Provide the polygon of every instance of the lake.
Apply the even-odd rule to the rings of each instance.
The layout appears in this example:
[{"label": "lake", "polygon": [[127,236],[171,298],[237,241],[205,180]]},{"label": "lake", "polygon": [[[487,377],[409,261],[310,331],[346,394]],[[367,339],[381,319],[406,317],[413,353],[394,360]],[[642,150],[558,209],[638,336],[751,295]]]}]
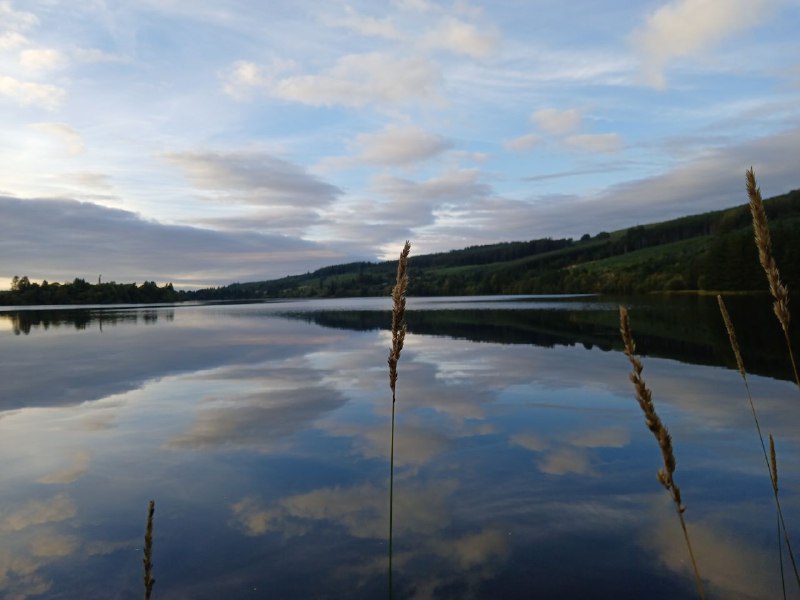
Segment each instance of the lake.
[{"label": "lake", "polygon": [[[0,595],[9,598],[142,598],[142,543],[149,499],[155,500],[153,598],[386,598],[391,398],[386,361],[391,342],[389,298],[268,303],[0,311]],[[656,479],[662,455],[636,401],[618,331],[618,304],[629,305],[633,333],[658,413],[672,433],[688,528],[709,598],[781,598],[775,504],[746,391],[736,367],[714,297],[533,297],[408,299],[408,335],[398,368],[394,496],[394,598],[539,598],[680,599],[698,596],[674,504]],[[783,339],[767,297],[729,299],[762,429],[776,438],[781,500],[788,529],[800,546],[800,393],[793,383]],[[787,597],[800,597],[784,548]]]}]

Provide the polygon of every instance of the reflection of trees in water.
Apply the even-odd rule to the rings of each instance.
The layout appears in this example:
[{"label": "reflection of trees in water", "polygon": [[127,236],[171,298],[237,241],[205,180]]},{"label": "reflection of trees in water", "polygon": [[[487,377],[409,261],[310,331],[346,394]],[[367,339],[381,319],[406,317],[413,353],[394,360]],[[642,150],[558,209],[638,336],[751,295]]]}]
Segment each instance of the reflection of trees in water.
[{"label": "reflection of trees in water", "polygon": [[57,328],[71,326],[80,331],[88,329],[92,324],[96,324],[101,332],[105,326],[115,326],[122,323],[136,324],[140,322],[146,325],[156,324],[160,319],[169,322],[174,321],[174,310],[165,310],[149,309],[126,312],[113,312],[84,310],[40,311],[21,311],[5,313],[0,313],[0,319],[8,319],[15,335],[28,335],[35,329],[48,330],[52,327]]},{"label": "reflection of trees in water", "polygon": [[[545,347],[584,345],[585,349],[622,350],[617,310],[547,310],[464,309],[460,310],[411,310],[407,311],[408,331],[413,334],[444,336],[472,341],[506,344],[528,344]],[[677,360],[688,363],[736,368],[715,296],[648,296],[637,298],[620,298],[619,303],[630,305],[631,320],[637,330],[637,351],[643,356],[653,356]],[[767,296],[730,296],[726,301],[739,337],[745,364],[749,372],[787,380],[791,375],[780,328],[776,324]],[[331,311],[291,313],[286,316],[327,327],[362,331],[388,329],[390,320],[386,311]]]}]

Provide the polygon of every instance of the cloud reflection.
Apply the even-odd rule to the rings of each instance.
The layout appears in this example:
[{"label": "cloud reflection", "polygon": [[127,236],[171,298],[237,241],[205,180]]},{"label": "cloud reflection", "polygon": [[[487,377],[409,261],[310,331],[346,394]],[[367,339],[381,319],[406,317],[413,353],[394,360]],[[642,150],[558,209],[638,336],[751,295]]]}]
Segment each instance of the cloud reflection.
[{"label": "cloud reflection", "polygon": [[188,432],[176,436],[167,442],[167,447],[207,448],[228,445],[257,447],[263,449],[273,447],[292,434],[310,428],[319,417],[342,406],[347,401],[342,395],[335,391],[320,387],[283,390],[217,400],[212,405],[201,408],[195,418],[195,422]]},{"label": "cloud reflection", "polygon": [[[729,528],[722,529],[710,522],[688,518],[689,532],[701,575],[707,583],[708,593],[714,596],[734,600],[755,600],[763,598],[777,598],[781,596],[779,566],[777,550],[773,545],[767,552],[756,546],[753,542],[731,532]],[[693,577],[685,541],[679,524],[669,507],[662,500],[654,503],[664,508],[663,515],[652,519],[646,536],[641,537],[641,544],[647,549],[655,552],[665,567],[688,578]],[[792,582],[791,570],[786,570],[787,589]]]},{"label": "cloud reflection", "polygon": [[75,453],[72,464],[57,470],[40,478],[38,483],[51,484],[63,484],[70,483],[78,479],[88,471],[90,462],[90,454],[83,449]]},{"label": "cloud reflection", "polygon": [[[312,528],[314,523],[324,521],[337,524],[345,529],[349,535],[358,538],[382,538],[386,536],[388,520],[388,487],[366,483],[354,486],[321,488],[307,493],[289,496],[270,504],[251,497],[245,497],[231,506],[234,523],[248,535],[260,535],[270,531],[277,531],[287,535],[303,534]],[[447,499],[458,487],[453,479],[426,485],[414,482],[395,492],[395,531],[399,534],[426,534],[445,528],[450,521]]]},{"label": "cloud reflection", "polygon": [[19,531],[34,525],[63,521],[74,517],[77,513],[77,508],[73,501],[65,494],[60,494],[47,500],[31,500],[24,506],[6,517],[2,522],[2,530]]}]

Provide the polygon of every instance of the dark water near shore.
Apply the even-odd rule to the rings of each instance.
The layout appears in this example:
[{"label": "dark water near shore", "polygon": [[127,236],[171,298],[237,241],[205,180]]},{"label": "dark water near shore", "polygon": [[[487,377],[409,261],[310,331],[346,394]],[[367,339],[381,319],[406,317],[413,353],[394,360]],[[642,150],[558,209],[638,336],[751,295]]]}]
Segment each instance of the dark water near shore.
[{"label": "dark water near shore", "polygon": [[[0,315],[0,596],[11,598],[140,598],[143,593],[141,560],[147,500],[156,499],[153,598],[386,598],[390,411],[386,358],[390,346],[388,298],[262,304],[7,311]],[[409,299],[407,343],[399,364],[395,466],[394,577],[396,598],[693,598],[697,596],[674,506],[655,478],[661,455],[636,403],[618,333],[618,298]],[[781,595],[774,504],[745,389],[734,365],[714,297],[624,298],[657,410],[672,432],[689,530],[711,598],[776,598]],[[766,297],[728,299],[763,429],[776,437],[784,514],[800,548],[800,393],[793,383],[783,339]],[[788,562],[787,597],[800,598]]]}]

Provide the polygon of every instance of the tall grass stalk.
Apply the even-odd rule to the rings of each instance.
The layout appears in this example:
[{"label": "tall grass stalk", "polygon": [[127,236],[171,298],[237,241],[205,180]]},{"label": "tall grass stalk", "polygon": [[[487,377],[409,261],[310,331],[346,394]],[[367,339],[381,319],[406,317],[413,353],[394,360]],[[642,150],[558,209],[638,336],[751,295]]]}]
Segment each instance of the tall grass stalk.
[{"label": "tall grass stalk", "polygon": [[388,586],[389,598],[393,598],[393,572],[392,563],[393,541],[393,483],[394,461],[395,415],[397,371],[397,366],[403,346],[407,328],[405,318],[406,293],[408,284],[407,264],[411,246],[410,242],[406,241],[399,258],[395,285],[392,291],[393,308],[392,313],[392,346],[388,357],[390,389],[392,393],[391,435],[390,458],[389,522],[388,561]]},{"label": "tall grass stalk", "polygon": [[643,365],[635,353],[635,343],[632,337],[628,312],[624,306],[620,306],[620,331],[624,345],[624,351],[633,368],[630,379],[634,386],[637,400],[644,414],[647,426],[654,435],[661,450],[663,465],[657,472],[657,478],[669,493],[675,505],[693,568],[695,580],[700,597],[704,600],[706,598],[703,584],[692,548],[684,517],[685,507],[682,503],[680,490],[676,484],[673,477],[676,466],[671,437],[667,429],[656,412],[652,399],[652,393],[647,387],[642,377]]},{"label": "tall grass stalk", "polygon": [[153,566],[152,561],[153,535],[153,521],[155,506],[155,501],[149,500],[148,512],[144,542],[144,555],[143,559],[144,575],[144,585],[145,589],[144,600],[150,600],[155,580],[152,575],[152,570]]},{"label": "tall grass stalk", "polygon": [[[769,433],[770,451],[770,471],[772,487],[774,492],[777,504],[778,490],[778,475],[776,454],[773,436]],[[777,528],[777,539],[779,551],[779,555],[781,578],[783,596],[784,600],[786,599],[785,577],[784,573],[782,549],[781,538],[781,516],[779,504],[776,512]],[[789,549],[791,556],[791,549]]]},{"label": "tall grass stalk", "polygon": [[746,185],[753,225],[755,242],[758,250],[760,264],[764,270],[768,281],[770,292],[774,298],[773,309],[783,331],[796,384],[800,388],[800,381],[789,333],[790,312],[788,305],[788,289],[781,281],[777,265],[772,254],[771,238],[768,226],[766,214],[760,190],[757,184],[752,166],[746,173]]},{"label": "tall grass stalk", "polygon": [[782,550],[781,531],[783,535],[798,584],[800,587],[800,579],[789,537],[784,520],[778,493],[777,478],[777,466],[773,439],[770,433],[770,455],[768,455],[757,412],[754,404],[738,342],[733,324],[721,294],[717,298],[720,310],[728,335],[730,344],[736,360],[738,370],[743,380],[760,443],[766,468],[770,475],[770,480],[776,507],[776,517],[778,521],[778,544],[782,583],[785,598],[785,585]]}]

